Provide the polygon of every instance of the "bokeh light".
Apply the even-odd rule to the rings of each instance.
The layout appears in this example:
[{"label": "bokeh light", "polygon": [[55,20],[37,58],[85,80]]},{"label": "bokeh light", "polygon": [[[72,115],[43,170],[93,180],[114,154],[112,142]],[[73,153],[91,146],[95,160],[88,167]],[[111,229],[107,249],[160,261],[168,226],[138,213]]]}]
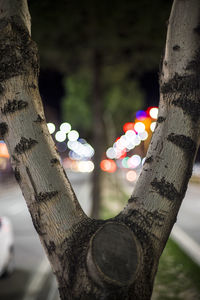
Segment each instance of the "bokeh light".
[{"label": "bokeh light", "polygon": [[65,152],[67,149],[67,144],[64,142],[60,142],[56,144],[57,150],[60,152]]},{"label": "bokeh light", "polygon": [[128,159],[128,167],[131,168],[136,168],[140,165],[141,161],[141,157],[138,155],[136,154],[134,155]]},{"label": "bokeh light", "polygon": [[134,130],[134,123],[132,122],[128,122],[126,123],[125,123],[123,127],[123,131],[126,132],[129,130]]},{"label": "bokeh light", "polygon": [[116,157],[116,152],[114,148],[113,147],[109,147],[111,148],[108,148],[106,152],[106,156],[110,159],[115,159]]},{"label": "bokeh light", "polygon": [[60,127],[60,131],[61,131],[67,134],[68,133],[69,133],[71,129],[71,125],[69,123],[65,122],[61,124]]},{"label": "bokeh light", "polygon": [[156,107],[152,107],[149,111],[149,115],[150,115],[152,119],[157,119],[158,115],[158,108]]},{"label": "bokeh light", "polygon": [[135,171],[131,170],[127,172],[126,175],[126,179],[131,182],[132,182],[136,181],[137,177],[137,173]]},{"label": "bokeh light", "polygon": [[129,157],[124,157],[126,158],[123,158],[122,162],[122,166],[125,168],[128,168],[129,167],[128,164]]},{"label": "bokeh light", "polygon": [[7,147],[5,143],[1,141],[0,144],[0,157],[7,158],[9,158],[10,157]]},{"label": "bokeh light", "polygon": [[86,172],[89,173],[93,171],[94,169],[94,163],[91,161],[80,161],[78,164],[78,171],[82,172]]},{"label": "bokeh light", "polygon": [[136,119],[142,121],[147,117],[147,113],[143,110],[138,110],[140,111],[137,111],[136,115]]},{"label": "bokeh light", "polygon": [[151,131],[154,132],[156,126],[156,122],[152,122],[150,126]]},{"label": "bokeh light", "polygon": [[66,139],[66,134],[62,131],[57,131],[55,135],[55,137],[56,141],[61,142],[65,141]]},{"label": "bokeh light", "polygon": [[141,131],[138,135],[141,140],[143,141],[147,139],[148,137],[148,132],[146,131],[142,132]]},{"label": "bokeh light", "polygon": [[100,164],[101,171],[102,170],[106,172],[113,173],[115,172],[117,168],[116,164],[113,160],[107,159],[103,160],[102,160]]},{"label": "bokeh light", "polygon": [[54,124],[52,123],[47,123],[47,126],[50,134],[53,134],[54,133],[56,128]]},{"label": "bokeh light", "polygon": [[68,137],[69,141],[74,141],[78,140],[79,136],[79,133],[75,130],[73,130],[68,133]]},{"label": "bokeh light", "polygon": [[134,126],[135,131],[139,133],[145,131],[145,125],[141,122],[137,122]]}]

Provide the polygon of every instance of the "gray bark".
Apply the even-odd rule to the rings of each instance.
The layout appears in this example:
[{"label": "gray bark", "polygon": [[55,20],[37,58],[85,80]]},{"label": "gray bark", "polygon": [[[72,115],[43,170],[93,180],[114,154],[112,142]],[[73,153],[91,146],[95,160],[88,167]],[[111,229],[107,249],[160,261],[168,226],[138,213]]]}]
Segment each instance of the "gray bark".
[{"label": "gray bark", "polygon": [[161,94],[158,121],[143,170],[133,194],[124,210],[112,220],[92,220],[83,213],[69,182],[64,173],[46,125],[37,83],[38,69],[37,47],[30,37],[30,19],[25,0],[0,0],[0,31],[0,135],[6,142],[11,155],[14,172],[22,190],[36,230],[47,253],[58,282],[61,299],[110,299],[142,299],[150,299],[159,259],[174,223],[191,175],[193,162],[199,143],[199,117],[200,107],[198,94],[200,89],[199,74],[199,31],[200,0],[175,0],[169,22],[165,53],[160,81]]}]

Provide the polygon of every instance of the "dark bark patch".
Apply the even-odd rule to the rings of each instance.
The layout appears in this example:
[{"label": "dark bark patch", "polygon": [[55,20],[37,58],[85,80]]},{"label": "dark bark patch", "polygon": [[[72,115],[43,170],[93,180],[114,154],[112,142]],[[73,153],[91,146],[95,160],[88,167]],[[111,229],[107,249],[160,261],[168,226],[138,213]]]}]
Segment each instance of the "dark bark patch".
[{"label": "dark bark patch", "polygon": [[165,94],[172,93],[181,93],[186,94],[191,93],[195,90],[200,89],[200,84],[199,77],[195,75],[181,76],[176,73],[173,78],[168,81],[168,82],[161,84],[161,88],[160,89],[161,93]]},{"label": "dark bark patch", "polygon": [[131,195],[131,197],[128,201],[129,204],[136,202],[138,202],[139,198],[140,197],[132,197]]},{"label": "dark bark patch", "polygon": [[42,202],[47,201],[51,199],[58,194],[58,191],[52,191],[50,192],[43,192],[45,193],[40,192],[39,194],[35,195],[35,200],[38,202]]},{"label": "dark bark patch", "polygon": [[145,163],[152,163],[153,161],[153,156],[152,155],[150,156],[145,159]]},{"label": "dark bark patch", "polygon": [[14,175],[17,182],[20,183],[21,181],[21,176],[18,168],[15,168],[14,171]]},{"label": "dark bark patch", "polygon": [[161,123],[165,121],[167,119],[165,117],[159,116],[157,120],[157,123]]},{"label": "dark bark patch", "polygon": [[26,28],[17,18],[17,16],[13,16],[13,17],[1,20],[1,27],[3,23],[4,28],[1,32],[0,45],[0,82],[1,82],[10,78],[24,74],[27,74],[33,71],[36,76],[38,76],[38,72],[39,68],[38,63],[38,53],[36,45],[31,39],[29,34]]},{"label": "dark bark patch", "polygon": [[36,89],[38,87],[33,83],[32,82],[29,86],[29,88]]},{"label": "dark bark patch", "polygon": [[195,72],[197,75],[196,81],[197,79],[199,82],[200,78],[199,80],[200,66],[200,49],[198,49],[195,53],[194,57],[193,58],[188,64],[186,67],[186,70],[190,70]]},{"label": "dark bark patch", "polygon": [[181,197],[180,193],[177,190],[172,183],[167,182],[163,176],[162,179],[159,181],[156,177],[151,183],[151,184],[155,191],[157,192],[162,196],[166,198],[171,201],[175,201],[180,199]]},{"label": "dark bark patch", "polygon": [[19,163],[20,163],[20,162],[16,156],[14,155],[11,156],[14,162]]},{"label": "dark bark patch", "polygon": [[3,122],[1,123],[0,124],[0,139],[4,139],[5,136],[8,131],[8,127],[7,123]]},{"label": "dark bark patch", "polygon": [[[65,244],[66,242],[65,251],[62,257],[60,257],[61,264],[65,265],[66,264],[66,260],[69,256],[70,258],[71,259],[67,261],[69,268],[68,274],[69,274],[68,284],[71,288],[74,286],[77,279],[80,278],[80,275],[83,269],[85,269],[85,265],[87,253],[87,249],[90,239],[97,229],[107,221],[105,221],[88,219],[85,219],[73,227],[73,232],[70,236],[64,243]],[[60,278],[61,283],[62,282],[62,278]],[[84,291],[84,286],[83,289]]]},{"label": "dark bark patch", "polygon": [[2,95],[4,91],[4,86],[3,88],[2,84],[0,84],[0,95]]},{"label": "dark bark patch", "polygon": [[195,153],[196,149],[196,144],[190,137],[183,135],[177,135],[173,133],[172,132],[169,136],[168,134],[167,140],[171,142],[183,150],[187,155],[190,154],[190,155]]},{"label": "dark bark patch", "polygon": [[14,150],[16,154],[22,154],[28,150],[29,150],[37,144],[39,143],[35,140],[31,138],[28,139],[24,137],[22,137],[19,143],[16,145]]},{"label": "dark bark patch", "polygon": [[193,32],[199,35],[200,35],[200,24],[198,24],[197,27],[196,26],[193,30],[195,31]]},{"label": "dark bark patch", "polygon": [[178,45],[174,45],[173,48],[174,51],[179,51],[180,50],[180,46]]},{"label": "dark bark patch", "polygon": [[33,214],[32,215],[30,211],[32,222],[34,227],[37,233],[41,236],[45,235],[46,233],[42,231],[40,217],[40,213],[38,209],[38,213]]},{"label": "dark bark patch", "polygon": [[52,160],[50,161],[52,165],[54,165],[60,162],[59,161],[57,158],[52,158],[54,159],[50,159]]},{"label": "dark bark patch", "polygon": [[48,255],[52,255],[55,251],[56,250],[56,246],[54,242],[52,241],[51,240],[48,244],[45,240],[44,243],[48,253]]},{"label": "dark bark patch", "polygon": [[187,169],[186,169],[185,173],[185,177],[182,185],[182,189],[181,189],[183,197],[184,197],[187,190],[188,183],[190,178],[191,178],[193,170],[193,158],[192,156],[189,160]]},{"label": "dark bark patch", "polygon": [[27,107],[28,105],[29,104],[25,101],[21,100],[17,100],[13,99],[15,100],[8,100],[8,101],[1,110],[2,114],[7,115],[5,114],[13,113],[17,111],[21,110]]},{"label": "dark bark patch", "polygon": [[40,123],[44,122],[44,120],[38,113],[37,118],[34,122],[36,123]]},{"label": "dark bark patch", "polygon": [[165,218],[165,214],[161,211],[160,210],[150,211],[143,209],[137,210],[139,209],[134,209],[129,211],[129,216],[131,213],[131,215],[136,222],[136,219],[138,223],[141,227],[146,228],[147,228],[150,230],[153,225],[155,225],[159,227],[162,227],[164,223]]},{"label": "dark bark patch", "polygon": [[185,97],[183,97],[172,101],[172,104],[175,106],[182,108],[184,114],[189,115],[192,120],[192,121],[196,123],[199,120],[200,116],[200,101],[196,102],[189,99]]},{"label": "dark bark patch", "polygon": [[[9,20],[4,18],[0,20],[0,28],[1,30],[8,26],[9,22],[7,21]],[[2,10],[1,12],[3,12]]]}]

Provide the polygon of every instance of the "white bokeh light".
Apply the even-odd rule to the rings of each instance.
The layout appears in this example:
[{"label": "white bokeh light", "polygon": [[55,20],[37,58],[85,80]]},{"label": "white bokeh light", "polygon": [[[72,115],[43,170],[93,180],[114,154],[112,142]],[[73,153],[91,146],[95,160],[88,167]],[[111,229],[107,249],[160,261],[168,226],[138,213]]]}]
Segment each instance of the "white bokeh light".
[{"label": "white bokeh light", "polygon": [[58,142],[62,142],[66,140],[66,134],[64,132],[60,131],[58,131],[57,133],[56,131],[55,138]]},{"label": "white bokeh light", "polygon": [[73,130],[68,133],[68,137],[69,141],[77,141],[79,137],[79,133],[75,130]]},{"label": "white bokeh light", "polygon": [[135,145],[136,146],[138,146],[141,142],[141,140],[138,135],[136,135],[133,142]]},{"label": "white bokeh light", "polygon": [[132,130],[128,130],[125,134],[126,137],[128,141],[133,141],[134,137],[135,139],[136,133]]},{"label": "white bokeh light", "polygon": [[69,133],[71,129],[71,125],[69,123],[65,122],[61,124],[60,127],[60,131],[61,131],[67,134],[68,133]]},{"label": "white bokeh light", "polygon": [[151,117],[151,118],[156,119],[157,119],[158,115],[158,108],[154,107],[150,109],[149,114]]},{"label": "white bokeh light", "polygon": [[147,139],[148,138],[148,134],[147,131],[143,131],[145,132],[140,132],[138,135],[141,140],[143,141]]},{"label": "white bokeh light", "polygon": [[127,146],[127,149],[130,150],[134,149],[134,148],[136,145],[135,144],[130,142]]},{"label": "white bokeh light", "polygon": [[84,147],[84,155],[89,158],[91,158],[94,154],[95,152],[93,148],[90,144],[85,144]]},{"label": "white bokeh light", "polygon": [[128,159],[128,167],[131,168],[136,168],[140,165],[141,161],[141,157],[138,155],[134,155]]},{"label": "white bokeh light", "polygon": [[111,159],[115,159],[116,157],[116,152],[113,147],[109,147],[111,148],[108,148],[106,152],[106,156]]},{"label": "white bokeh light", "polygon": [[50,134],[54,133],[56,128],[54,124],[52,123],[47,123],[47,126]]},{"label": "white bokeh light", "polygon": [[156,126],[156,122],[152,122],[150,126],[151,131],[154,132]]},{"label": "white bokeh light", "polygon": [[81,172],[85,172],[89,173],[93,171],[94,169],[94,163],[91,161],[80,161],[78,164],[78,170]]},{"label": "white bokeh light", "polygon": [[139,133],[140,133],[145,131],[145,127],[144,123],[140,122],[137,122],[134,126],[135,131]]}]

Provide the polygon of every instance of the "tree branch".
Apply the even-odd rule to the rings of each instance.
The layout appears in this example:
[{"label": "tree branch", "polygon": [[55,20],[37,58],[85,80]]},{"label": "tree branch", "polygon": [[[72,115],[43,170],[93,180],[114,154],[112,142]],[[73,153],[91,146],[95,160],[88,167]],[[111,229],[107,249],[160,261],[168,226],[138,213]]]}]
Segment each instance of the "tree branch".
[{"label": "tree branch", "polygon": [[0,18],[1,20],[4,19],[16,18],[25,25],[28,30],[29,34],[31,33],[31,19],[28,8],[27,1],[25,0],[4,0],[0,0],[0,8],[1,6],[0,14]]},{"label": "tree branch", "polygon": [[38,88],[38,73],[39,67],[38,60],[37,47],[30,37],[30,17],[26,0],[0,0],[0,27],[1,31],[0,44],[0,119],[0,133],[7,145],[12,159],[12,164],[15,174],[15,176],[19,183],[31,214],[34,226],[40,237],[44,245],[50,244],[54,243],[56,247],[64,241],[73,230],[73,226],[78,223],[87,218],[80,206],[63,168],[60,163],[54,144],[47,127]]},{"label": "tree branch", "polygon": [[200,49],[199,28],[200,4],[199,0],[175,0],[173,6],[169,21],[166,46],[162,69],[160,76],[160,89],[161,93],[160,97],[159,114],[156,127],[147,155],[146,161],[132,196],[127,206],[121,214],[121,216],[128,216],[132,222],[138,222],[143,228],[150,235],[157,253],[161,253],[176,219],[177,214],[186,191],[188,182],[192,174],[192,168],[197,149],[199,145],[200,127],[199,111],[200,113],[199,98],[200,83],[199,72]]}]

